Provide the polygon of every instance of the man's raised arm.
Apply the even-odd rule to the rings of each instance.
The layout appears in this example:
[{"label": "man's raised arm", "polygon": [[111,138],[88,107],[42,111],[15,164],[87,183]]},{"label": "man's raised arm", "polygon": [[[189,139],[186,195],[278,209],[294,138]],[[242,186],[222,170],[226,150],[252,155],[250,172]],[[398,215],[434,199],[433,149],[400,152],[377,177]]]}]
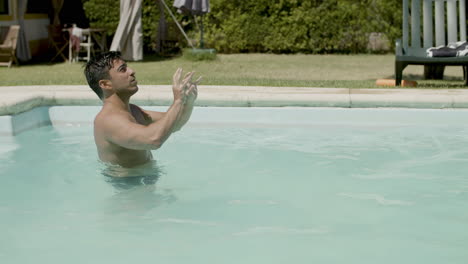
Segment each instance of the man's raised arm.
[{"label": "man's raised arm", "polygon": [[[173,129],[173,133],[179,130],[187,123],[191,116],[194,107],[194,103],[196,99],[198,94],[198,90],[197,85],[202,80],[200,76],[196,81],[188,84],[188,89],[185,90],[185,102],[181,116],[177,121]],[[150,111],[144,110],[145,113],[150,116],[154,123],[162,118],[163,118],[166,113],[162,112]],[[190,73],[192,77],[194,72]]]},{"label": "man's raised arm", "polygon": [[104,134],[108,135],[108,140],[113,143],[129,149],[156,149],[162,146],[181,120],[187,100],[189,100],[187,91],[190,90],[192,73],[187,73],[182,81],[181,79],[182,69],[178,69],[174,75],[174,82],[173,87],[174,101],[165,114],[158,120],[146,126],[132,122],[131,119],[119,115],[115,115],[111,118],[108,118],[105,122],[104,128],[107,132]]}]

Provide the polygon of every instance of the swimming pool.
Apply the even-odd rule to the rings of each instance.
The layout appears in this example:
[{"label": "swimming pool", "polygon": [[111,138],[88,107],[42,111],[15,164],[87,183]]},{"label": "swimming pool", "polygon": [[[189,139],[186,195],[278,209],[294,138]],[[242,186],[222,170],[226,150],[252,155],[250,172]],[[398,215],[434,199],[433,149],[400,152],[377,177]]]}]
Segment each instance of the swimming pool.
[{"label": "swimming pool", "polygon": [[98,162],[93,139],[91,122],[99,107],[41,107],[12,121],[18,136],[0,136],[0,214],[2,234],[0,238],[0,263],[11,263],[293,263],[466,263],[468,259],[467,203],[468,199],[468,110],[293,108],[196,108],[192,119],[182,131],[173,135],[161,149],[153,152],[157,162],[149,174],[156,183],[141,181],[116,182],[105,175],[106,167]]}]

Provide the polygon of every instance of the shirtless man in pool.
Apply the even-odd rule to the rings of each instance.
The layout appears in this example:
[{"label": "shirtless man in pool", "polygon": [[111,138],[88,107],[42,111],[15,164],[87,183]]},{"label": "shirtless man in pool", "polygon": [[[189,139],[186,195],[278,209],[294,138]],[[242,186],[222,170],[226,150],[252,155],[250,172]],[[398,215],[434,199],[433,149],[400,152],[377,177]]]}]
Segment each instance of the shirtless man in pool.
[{"label": "shirtless man in pool", "polygon": [[121,57],[119,52],[110,51],[88,62],[84,71],[89,85],[103,102],[103,107],[94,120],[94,135],[99,157],[103,162],[119,165],[123,167],[133,167],[144,164],[152,160],[151,150],[160,148],[167,139],[173,132],[177,131],[189,120],[194,106],[194,102],[197,97],[197,85],[200,79],[192,82],[193,72],[189,72],[182,79],[182,69],[178,68],[173,77],[173,84],[172,88],[174,99],[172,104],[166,112],[159,112],[144,110],[137,106],[129,103],[130,97],[138,91],[137,81],[135,75],[135,71],[131,69]]}]

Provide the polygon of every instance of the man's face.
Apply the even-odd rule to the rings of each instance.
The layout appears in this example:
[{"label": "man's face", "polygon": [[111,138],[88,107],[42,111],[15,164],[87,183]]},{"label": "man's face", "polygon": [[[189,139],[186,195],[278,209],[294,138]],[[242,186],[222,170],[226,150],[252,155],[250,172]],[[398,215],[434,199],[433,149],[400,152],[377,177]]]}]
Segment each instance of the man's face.
[{"label": "man's face", "polygon": [[113,61],[113,67],[109,70],[109,74],[111,78],[112,87],[115,93],[129,93],[131,95],[137,92],[138,88],[134,70],[127,66],[126,62],[118,59]]}]

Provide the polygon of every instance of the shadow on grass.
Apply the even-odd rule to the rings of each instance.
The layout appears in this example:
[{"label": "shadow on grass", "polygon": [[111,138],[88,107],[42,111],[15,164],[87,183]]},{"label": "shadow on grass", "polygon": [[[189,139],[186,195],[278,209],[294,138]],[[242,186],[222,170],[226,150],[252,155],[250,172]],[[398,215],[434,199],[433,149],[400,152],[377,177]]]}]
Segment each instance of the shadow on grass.
[{"label": "shadow on grass", "polygon": [[404,76],[403,80],[404,79],[410,80],[414,80],[418,82],[417,88],[440,89],[466,89],[465,83],[462,77],[449,76],[445,75],[443,80],[432,80],[428,79],[426,80],[423,75],[409,74]]},{"label": "shadow on grass", "polygon": [[48,52],[46,52],[41,54],[33,56],[30,61],[21,61],[20,60],[19,65],[14,65],[14,67],[20,67],[41,66],[49,66],[58,64],[62,64],[66,62],[63,58],[59,56],[53,60],[52,60],[55,55],[55,54]]},{"label": "shadow on grass", "polygon": [[[404,74],[403,80],[417,81],[417,87],[414,88],[425,89],[425,88],[430,89],[466,89],[468,88],[465,84],[464,79],[461,77],[449,76],[445,75],[443,80],[426,80],[422,74]],[[375,88],[402,88],[400,87],[385,87],[374,85]],[[393,75],[382,78],[385,79],[395,79],[394,75]]]},{"label": "shadow on grass", "polygon": [[463,80],[454,81],[440,80],[421,80],[423,81],[418,81],[418,85],[417,88],[438,89],[468,89],[467,85],[466,87]]},{"label": "shadow on grass", "polygon": [[[20,62],[19,65],[13,65],[13,67],[18,67],[41,66],[49,66],[61,64],[69,62],[64,60],[60,57],[58,57],[53,60],[51,59],[56,55],[49,52],[47,52],[40,55],[35,55],[32,59],[28,61]],[[178,58],[182,56],[182,54],[161,55],[157,54],[149,54],[145,53],[142,61],[136,61],[139,63],[145,63],[158,62],[169,61]],[[83,64],[83,67],[86,63],[86,61],[81,61],[72,63],[74,64]]]},{"label": "shadow on grass", "polygon": [[[404,74],[403,77],[403,79],[410,80],[416,80],[414,81],[421,80],[425,80],[423,75],[421,74]],[[444,75],[444,79],[441,81],[463,81],[463,79],[460,75],[460,77],[454,76],[450,76]],[[393,79],[394,77],[394,75],[387,77]]]}]

